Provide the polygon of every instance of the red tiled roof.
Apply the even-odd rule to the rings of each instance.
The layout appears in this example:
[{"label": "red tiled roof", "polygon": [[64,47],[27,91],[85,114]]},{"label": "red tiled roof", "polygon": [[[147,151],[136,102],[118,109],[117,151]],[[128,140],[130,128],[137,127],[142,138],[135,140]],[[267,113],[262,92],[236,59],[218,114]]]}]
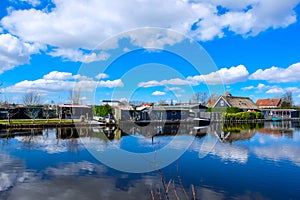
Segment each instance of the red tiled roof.
[{"label": "red tiled roof", "polygon": [[211,107],[215,104],[216,100],[214,100],[210,99],[209,101],[208,99],[207,106],[207,107]]},{"label": "red tiled roof", "polygon": [[258,99],[256,103],[257,106],[262,107],[278,107],[280,105],[281,99],[282,98],[271,98],[269,99]]}]

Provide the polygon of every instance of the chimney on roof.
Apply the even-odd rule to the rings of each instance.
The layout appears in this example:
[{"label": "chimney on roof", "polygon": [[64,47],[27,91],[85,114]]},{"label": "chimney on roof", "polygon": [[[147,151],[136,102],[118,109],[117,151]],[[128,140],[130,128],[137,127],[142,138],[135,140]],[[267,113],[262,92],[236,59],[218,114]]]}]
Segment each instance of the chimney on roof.
[{"label": "chimney on roof", "polygon": [[227,90],[225,93],[225,96],[232,96]]}]

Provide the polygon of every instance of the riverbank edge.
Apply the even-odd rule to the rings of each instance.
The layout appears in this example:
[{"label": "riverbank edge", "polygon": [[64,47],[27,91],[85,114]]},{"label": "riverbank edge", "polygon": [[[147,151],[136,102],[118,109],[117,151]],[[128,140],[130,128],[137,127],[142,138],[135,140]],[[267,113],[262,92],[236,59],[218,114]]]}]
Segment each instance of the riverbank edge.
[{"label": "riverbank edge", "polygon": [[0,129],[17,128],[52,128],[69,127],[87,127],[85,126],[93,127],[97,127],[102,126],[102,124],[84,123],[80,123],[74,122],[76,123],[69,122],[59,123],[55,123],[51,122],[53,123],[27,123],[9,124],[0,124]]},{"label": "riverbank edge", "polygon": [[[115,125],[119,125],[116,123],[117,124],[107,123],[103,124],[101,123],[97,123],[77,122],[46,122],[42,123],[15,123],[10,124],[6,123],[0,123],[0,129],[17,128],[49,128],[70,127],[87,127],[85,126],[93,127],[108,126]],[[254,120],[213,120],[210,122],[219,123],[233,124],[236,123],[260,123],[269,122],[273,120],[261,119],[256,119]],[[300,118],[293,118],[291,119],[283,119],[279,121],[285,121],[300,122]],[[133,123],[136,124],[134,122],[130,122],[122,121],[121,124],[129,124]],[[179,124],[183,122],[177,121],[172,123],[168,122],[171,124]],[[276,122],[278,121],[274,121],[272,122]]]}]

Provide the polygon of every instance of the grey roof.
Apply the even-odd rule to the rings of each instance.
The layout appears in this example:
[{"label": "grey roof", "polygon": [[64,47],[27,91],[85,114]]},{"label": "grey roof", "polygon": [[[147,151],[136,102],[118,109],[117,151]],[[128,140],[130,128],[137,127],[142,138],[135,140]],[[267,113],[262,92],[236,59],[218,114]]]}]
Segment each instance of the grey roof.
[{"label": "grey roof", "polygon": [[58,107],[63,108],[61,107],[70,108],[92,108],[90,106],[86,105],[81,105],[67,104],[59,104]]},{"label": "grey roof", "polygon": [[259,109],[257,105],[248,97],[244,97],[228,96],[222,96],[228,104],[232,107],[237,107],[241,109]]}]

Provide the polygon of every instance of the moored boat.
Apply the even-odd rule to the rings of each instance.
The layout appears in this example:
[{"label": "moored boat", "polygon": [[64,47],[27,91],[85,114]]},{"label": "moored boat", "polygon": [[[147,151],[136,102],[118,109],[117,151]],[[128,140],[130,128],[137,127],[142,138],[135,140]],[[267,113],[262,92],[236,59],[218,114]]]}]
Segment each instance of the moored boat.
[{"label": "moored boat", "polygon": [[194,118],[194,122],[196,126],[202,127],[203,126],[209,126],[211,121],[209,118]]},{"label": "moored boat", "polygon": [[284,120],[280,117],[274,117],[273,116],[272,121],[281,121]]}]

